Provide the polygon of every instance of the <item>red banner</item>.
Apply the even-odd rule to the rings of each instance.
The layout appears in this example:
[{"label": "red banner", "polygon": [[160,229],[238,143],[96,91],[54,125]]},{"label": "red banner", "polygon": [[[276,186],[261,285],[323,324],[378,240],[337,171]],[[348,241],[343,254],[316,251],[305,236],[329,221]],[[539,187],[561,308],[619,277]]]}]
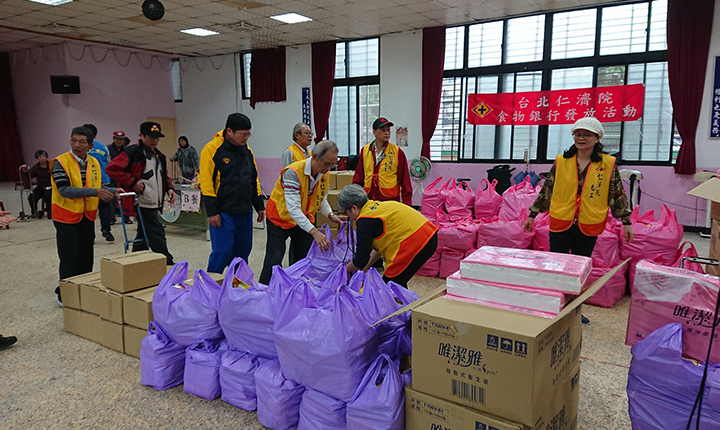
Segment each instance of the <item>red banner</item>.
[{"label": "red banner", "polygon": [[468,120],[469,124],[480,125],[486,124],[497,125],[537,125],[570,124],[583,117],[595,117],[602,122],[634,121],[642,117],[645,89],[643,84],[546,91],[486,94],[468,94]]}]

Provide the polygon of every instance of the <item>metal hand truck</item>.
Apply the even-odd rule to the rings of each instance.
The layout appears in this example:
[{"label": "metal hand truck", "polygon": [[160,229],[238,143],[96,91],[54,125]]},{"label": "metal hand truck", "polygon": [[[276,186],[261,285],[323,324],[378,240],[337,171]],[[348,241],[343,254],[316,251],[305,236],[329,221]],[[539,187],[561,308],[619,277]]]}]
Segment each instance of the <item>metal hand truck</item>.
[{"label": "metal hand truck", "polygon": [[[121,217],[121,222],[125,239],[124,244],[124,253],[127,254],[130,244],[140,243],[144,242],[149,250],[149,242],[147,238],[147,231],[145,230],[144,223],[140,210],[137,195],[135,192],[127,192],[125,193],[120,193],[117,199]],[[141,228],[144,234],[143,238],[129,240],[127,233],[125,219],[125,215],[123,210],[122,201],[123,197],[132,197],[134,200],[134,205],[139,223],[139,228]]]},{"label": "metal hand truck", "polygon": [[[19,169],[19,177],[22,184],[20,190],[21,210],[18,216],[19,221],[28,221],[36,217],[37,214],[35,202],[33,197],[27,198],[33,195],[32,188],[32,178],[30,177],[29,170],[24,170],[22,166]],[[26,198],[30,206],[31,214],[27,214],[25,211],[24,205]]]}]

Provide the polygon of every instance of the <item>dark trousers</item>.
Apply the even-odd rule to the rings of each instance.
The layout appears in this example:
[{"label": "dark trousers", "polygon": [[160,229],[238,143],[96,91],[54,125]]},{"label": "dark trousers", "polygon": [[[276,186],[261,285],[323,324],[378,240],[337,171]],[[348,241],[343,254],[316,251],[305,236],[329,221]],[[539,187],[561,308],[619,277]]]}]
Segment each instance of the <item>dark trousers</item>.
[{"label": "dark trousers", "polygon": [[409,281],[415,274],[429,259],[436,251],[438,241],[436,232],[423,248],[416,255],[404,271],[395,277],[391,278],[383,275],[383,279],[386,283],[392,281],[406,288]]},{"label": "dark trousers", "polygon": [[83,216],[82,220],[78,223],[74,224],[67,224],[55,221],[57,250],[60,261],[59,268],[59,278],[63,279],[82,274],[91,272],[93,268],[94,258],[94,241],[95,237],[94,222]]},{"label": "dark trousers", "polygon": [[267,237],[266,252],[262,271],[259,282],[266,285],[268,284],[272,275],[272,270],[273,266],[281,264],[286,250],[286,243],[288,236],[291,240],[292,246],[292,253],[289,257],[289,261],[291,265],[303,258],[307,256],[309,249],[313,242],[312,236],[297,226],[289,229],[285,229],[277,226],[267,219]]},{"label": "dark trousers", "polygon": [[113,222],[115,216],[114,211],[115,199],[106,202],[99,200],[98,213],[100,219],[101,229],[102,232],[111,232],[111,222]]},{"label": "dark trousers", "polygon": [[[147,237],[150,247],[153,252],[165,255],[167,259],[167,265],[174,265],[173,257],[168,251],[165,234],[165,227],[160,220],[160,209],[156,208],[145,208],[139,207],[140,213],[142,217],[142,224],[138,218],[137,232],[135,240],[142,239]],[[145,241],[133,243],[132,252],[142,251],[149,249]]]},{"label": "dark trousers", "polygon": [[553,252],[585,256],[591,257],[593,251],[597,240],[597,236],[587,236],[581,232],[577,224],[573,224],[569,229],[562,232],[549,232],[550,251]]},{"label": "dark trousers", "polygon": [[221,219],[221,226],[217,227],[209,226],[212,248],[208,263],[208,267],[207,271],[211,273],[223,273],[224,269],[229,265],[234,258],[239,257],[248,262],[248,258],[252,248],[253,231],[252,222],[254,213],[252,212],[242,215],[233,215],[225,213],[220,213]]},{"label": "dark trousers", "polygon": [[[28,201],[30,205],[32,215],[36,214],[37,210],[45,210],[50,220],[51,216],[51,190],[47,190],[43,188],[39,187],[35,187],[32,191],[32,193],[28,195]],[[38,207],[37,203],[41,200],[43,201],[43,206]]]}]

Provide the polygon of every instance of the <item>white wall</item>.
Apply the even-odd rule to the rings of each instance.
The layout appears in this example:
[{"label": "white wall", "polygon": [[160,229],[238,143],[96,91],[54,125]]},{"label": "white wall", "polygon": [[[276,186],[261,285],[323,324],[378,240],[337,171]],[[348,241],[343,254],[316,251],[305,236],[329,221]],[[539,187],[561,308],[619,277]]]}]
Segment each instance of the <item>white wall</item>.
[{"label": "white wall", "polygon": [[714,10],[713,27],[709,51],[702,105],[696,136],[696,163],[698,170],[708,169],[713,170],[720,168],[720,139],[710,139],[710,130],[712,109],[713,87],[715,68],[715,57],[720,55],[720,0],[716,0]]}]

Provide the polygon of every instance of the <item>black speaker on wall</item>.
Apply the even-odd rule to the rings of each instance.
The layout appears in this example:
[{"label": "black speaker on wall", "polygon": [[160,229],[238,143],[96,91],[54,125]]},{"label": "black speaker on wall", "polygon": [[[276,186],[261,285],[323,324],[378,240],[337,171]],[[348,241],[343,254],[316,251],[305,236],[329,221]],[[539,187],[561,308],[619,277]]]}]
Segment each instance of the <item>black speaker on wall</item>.
[{"label": "black speaker on wall", "polygon": [[80,94],[80,85],[78,76],[71,76],[65,75],[63,76],[50,76],[51,84],[51,92],[54,94]]}]

